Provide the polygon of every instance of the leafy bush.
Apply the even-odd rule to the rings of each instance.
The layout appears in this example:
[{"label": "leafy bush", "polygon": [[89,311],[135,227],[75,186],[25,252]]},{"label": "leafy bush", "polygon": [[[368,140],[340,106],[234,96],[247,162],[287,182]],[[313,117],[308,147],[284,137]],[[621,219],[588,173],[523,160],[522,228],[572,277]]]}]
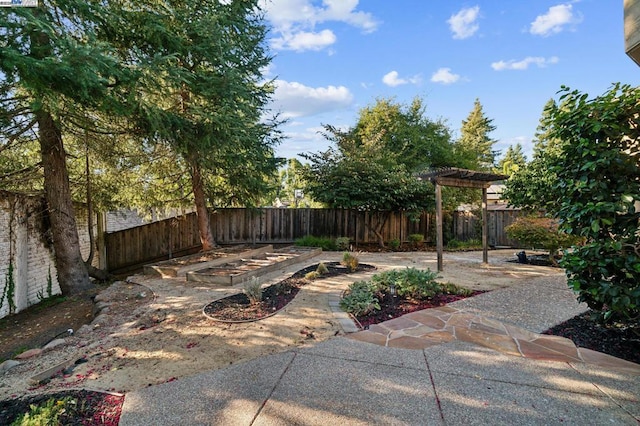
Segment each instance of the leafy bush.
[{"label": "leafy bush", "polygon": [[452,283],[441,283],[441,293],[451,295],[459,295],[467,297],[473,294],[472,290],[466,288],[460,287]]},{"label": "leafy bush", "polygon": [[458,249],[461,247],[462,243],[461,241],[454,238],[454,239],[448,241],[447,244],[447,248],[450,249]]},{"label": "leafy bush", "polygon": [[407,237],[410,243],[413,247],[415,247],[423,243],[424,241],[424,235],[420,234],[411,234]]},{"label": "leafy bush", "polygon": [[526,246],[530,246],[536,248],[543,248],[549,251],[549,260],[555,264],[555,256],[559,249],[570,247],[580,242],[582,238],[562,232],[558,227],[557,221],[549,218],[521,217],[505,229],[508,237],[517,241]]},{"label": "leafy bush", "polygon": [[401,243],[399,239],[396,238],[389,241],[389,246],[392,250],[396,250],[400,247]]},{"label": "leafy bush", "polygon": [[640,200],[640,170],[638,160],[640,154],[638,122],[638,106],[640,102],[640,87],[616,84],[605,94],[591,99],[585,94],[562,87],[565,93],[560,98],[562,104],[549,108],[552,125],[551,136],[560,141],[561,154],[554,158],[550,168],[556,177],[553,183],[554,193],[558,194],[555,214],[561,221],[565,232],[586,238],[586,244],[566,253],[561,264],[566,269],[568,283],[579,296],[578,300],[588,303],[589,307],[600,312],[601,319],[628,319],[637,321],[640,315],[640,214],[637,207]]},{"label": "leafy bush", "polygon": [[448,241],[447,246],[447,250],[465,250],[481,248],[482,246],[482,241],[475,239],[470,239],[466,241],[461,241],[455,238]]},{"label": "leafy bush", "polygon": [[395,269],[377,274],[372,277],[372,281],[377,291],[386,292],[390,291],[391,286],[394,286],[398,295],[404,297],[410,297],[416,299],[424,299],[431,298],[437,294],[442,292],[442,288],[435,280],[438,274],[430,270],[419,270],[415,268],[406,268],[404,269]]},{"label": "leafy bush", "polygon": [[337,250],[342,251],[349,250],[350,246],[350,241],[349,237],[340,237],[335,239],[335,245]]},{"label": "leafy bush", "polygon": [[328,237],[317,237],[310,235],[306,236],[295,240],[295,246],[318,247],[325,251],[336,251],[337,249],[335,240]]},{"label": "leafy bush", "polygon": [[252,277],[251,280],[243,285],[243,291],[249,299],[251,304],[258,304],[262,299],[262,290],[261,286],[260,279],[256,277]]},{"label": "leafy bush", "polygon": [[371,282],[363,281],[359,281],[351,284],[340,302],[341,308],[346,312],[350,313],[355,316],[363,316],[375,310],[380,310],[379,300],[375,294],[375,288]]},{"label": "leafy bush", "polygon": [[67,406],[78,404],[76,400],[69,397],[64,398],[59,400],[55,398],[51,398],[40,405],[30,405],[30,411],[18,417],[11,425],[28,426],[53,425],[60,425],[60,416],[67,411]]},{"label": "leafy bush", "polygon": [[354,272],[357,270],[359,263],[359,259],[355,256],[348,252],[345,252],[342,260],[340,263],[345,266],[349,272]]}]

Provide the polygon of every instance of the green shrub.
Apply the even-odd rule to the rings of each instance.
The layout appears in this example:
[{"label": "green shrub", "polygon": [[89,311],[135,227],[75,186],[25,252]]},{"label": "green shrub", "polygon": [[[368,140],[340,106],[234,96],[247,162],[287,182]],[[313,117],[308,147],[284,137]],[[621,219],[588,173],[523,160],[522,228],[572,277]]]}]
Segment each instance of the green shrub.
[{"label": "green shrub", "polygon": [[351,284],[344,296],[340,301],[340,305],[343,310],[355,316],[360,316],[365,315],[375,310],[380,310],[379,300],[375,294],[375,287],[370,282],[364,281],[359,281]]},{"label": "green shrub", "polygon": [[389,241],[389,246],[392,250],[396,250],[400,247],[401,243],[399,239],[396,238]]},{"label": "green shrub", "polygon": [[470,239],[466,241],[461,241],[454,238],[447,243],[447,250],[466,250],[482,248],[482,242],[477,239]]},{"label": "green shrub", "polygon": [[253,276],[250,281],[243,284],[243,291],[249,299],[251,304],[255,304],[259,303],[262,299],[262,290],[261,286],[260,279]]},{"label": "green shrub", "polygon": [[317,237],[309,235],[295,240],[295,246],[318,247],[325,251],[337,251],[335,240],[328,237]]},{"label": "green shrub", "polygon": [[411,234],[407,237],[412,247],[416,247],[420,245],[424,242],[424,235],[420,234]]},{"label": "green shrub", "polygon": [[472,290],[460,287],[452,283],[441,283],[441,293],[451,295],[470,296],[473,292]]},{"label": "green shrub", "polygon": [[372,277],[372,281],[377,291],[384,292],[389,292],[392,285],[395,286],[396,291],[399,296],[417,299],[425,299],[430,298],[442,292],[442,288],[435,280],[438,274],[430,270],[419,270],[415,268],[406,268],[404,269],[395,269],[377,274]]},{"label": "green shrub", "polygon": [[344,251],[349,250],[350,246],[350,241],[349,237],[338,237],[340,238],[336,238],[335,243],[336,249],[340,251]]},{"label": "green shrub", "polygon": [[580,242],[582,238],[572,235],[567,234],[559,230],[557,221],[549,218],[520,217],[512,224],[505,228],[508,238],[514,239],[526,246],[537,248],[543,248],[549,251],[549,260],[555,264],[555,256],[560,248],[567,248]]},{"label": "green shrub", "polygon": [[355,256],[348,252],[345,252],[342,260],[340,263],[346,267],[349,272],[355,272],[357,269],[359,265],[359,261],[358,257]]},{"label": "green shrub", "polygon": [[450,249],[458,249],[462,246],[462,242],[454,238],[454,239],[451,240],[447,242],[447,248]]},{"label": "green shrub", "polygon": [[30,411],[21,415],[10,425],[15,426],[35,426],[56,425],[61,424],[59,417],[68,410],[67,406],[72,406],[77,404],[76,400],[69,397],[66,397],[61,399],[51,398],[39,405],[30,405]]}]

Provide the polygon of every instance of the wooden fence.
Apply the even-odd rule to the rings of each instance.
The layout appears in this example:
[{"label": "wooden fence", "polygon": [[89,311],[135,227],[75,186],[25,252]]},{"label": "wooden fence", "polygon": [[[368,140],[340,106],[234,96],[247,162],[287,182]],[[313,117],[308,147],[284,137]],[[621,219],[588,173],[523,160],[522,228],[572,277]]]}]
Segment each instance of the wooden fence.
[{"label": "wooden fence", "polygon": [[[377,238],[370,230],[380,219],[381,214],[338,209],[287,209],[279,208],[251,209],[238,208],[234,209],[219,209],[209,215],[215,241],[220,244],[280,244],[293,243],[295,239],[308,235],[332,237],[349,237],[355,244],[376,242]],[[107,267],[112,273],[133,266],[178,256],[198,251],[201,247],[195,213],[115,232],[105,234]],[[396,239],[407,241],[410,234],[422,234],[428,244],[435,244],[435,214],[424,211],[416,221],[400,211],[389,215],[382,232],[385,241]],[[467,212],[453,212],[445,215],[443,220],[445,244],[453,238],[462,241],[481,238],[481,218]],[[489,211],[488,241],[491,246],[511,246],[515,243],[506,238],[504,228],[514,221],[520,212],[511,210]]]}]

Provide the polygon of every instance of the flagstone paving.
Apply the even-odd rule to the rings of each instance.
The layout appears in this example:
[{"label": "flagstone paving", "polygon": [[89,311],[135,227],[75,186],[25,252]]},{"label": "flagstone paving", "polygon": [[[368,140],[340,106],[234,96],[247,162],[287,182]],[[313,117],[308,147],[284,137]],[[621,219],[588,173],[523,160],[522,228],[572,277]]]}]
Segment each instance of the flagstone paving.
[{"label": "flagstone paving", "polygon": [[449,306],[445,306],[411,313],[379,324],[372,325],[366,330],[348,334],[349,338],[356,340],[389,347],[421,350],[433,346],[457,340],[475,344],[492,349],[505,354],[539,360],[572,363],[584,363],[614,370],[633,375],[640,375],[640,365],[592,350],[577,347],[570,339],[557,336],[539,334],[511,325],[505,324],[487,317]]}]

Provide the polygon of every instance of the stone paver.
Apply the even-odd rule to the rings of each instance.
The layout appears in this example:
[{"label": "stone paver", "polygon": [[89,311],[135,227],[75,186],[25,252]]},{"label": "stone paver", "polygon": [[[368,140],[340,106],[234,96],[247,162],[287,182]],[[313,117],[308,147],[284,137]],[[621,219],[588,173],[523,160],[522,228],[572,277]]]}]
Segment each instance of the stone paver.
[{"label": "stone paver", "polygon": [[446,306],[407,314],[401,317],[378,324],[372,325],[367,330],[347,335],[352,339],[389,347],[411,349],[423,349],[434,345],[458,340],[486,347],[506,354],[544,361],[551,361],[572,363],[577,362],[586,363],[635,375],[640,375],[640,365],[587,349],[577,348],[571,340],[558,336],[542,335],[508,324],[454,307]]}]

